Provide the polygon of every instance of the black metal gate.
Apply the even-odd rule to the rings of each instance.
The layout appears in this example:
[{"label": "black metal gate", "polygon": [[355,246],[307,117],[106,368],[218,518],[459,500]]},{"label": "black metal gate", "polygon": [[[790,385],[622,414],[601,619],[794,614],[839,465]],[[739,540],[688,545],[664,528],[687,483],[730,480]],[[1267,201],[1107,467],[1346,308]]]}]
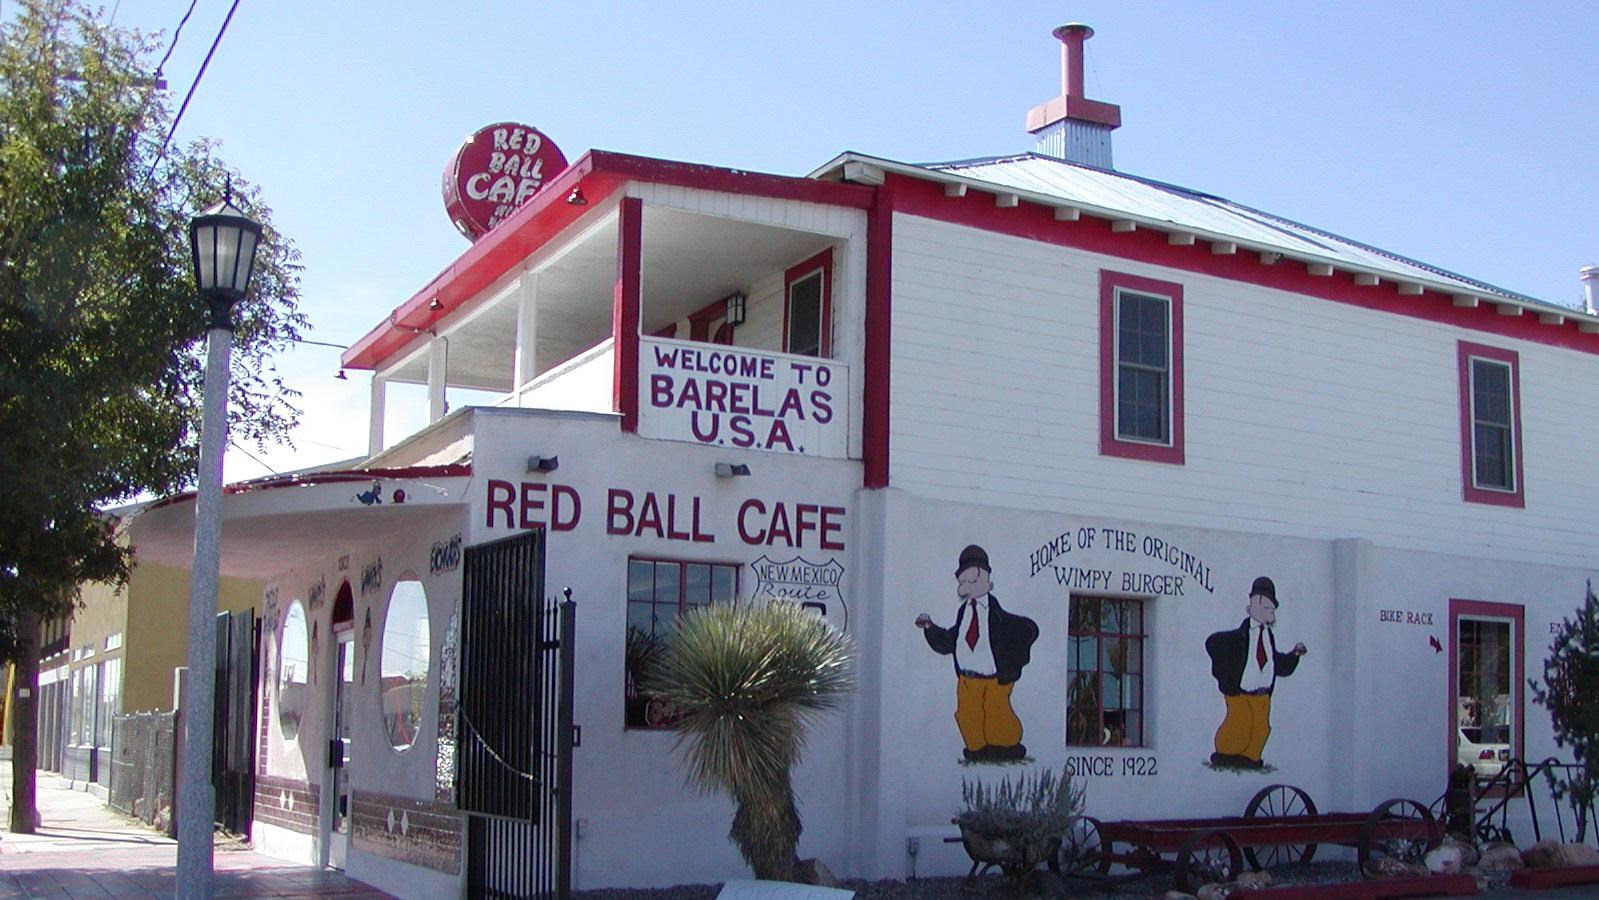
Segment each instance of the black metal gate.
[{"label": "black metal gate", "polygon": [[476,898],[568,898],[571,890],[573,703],[572,683],[575,607],[569,597],[559,604],[544,600],[544,533],[536,531],[467,549],[464,560],[457,740],[457,804],[467,815],[467,895]]},{"label": "black metal gate", "polygon": [[216,821],[230,832],[246,835],[250,833],[253,816],[257,693],[259,658],[259,623],[251,609],[238,612],[218,614],[216,621],[215,712],[213,734],[213,782],[216,792]]}]

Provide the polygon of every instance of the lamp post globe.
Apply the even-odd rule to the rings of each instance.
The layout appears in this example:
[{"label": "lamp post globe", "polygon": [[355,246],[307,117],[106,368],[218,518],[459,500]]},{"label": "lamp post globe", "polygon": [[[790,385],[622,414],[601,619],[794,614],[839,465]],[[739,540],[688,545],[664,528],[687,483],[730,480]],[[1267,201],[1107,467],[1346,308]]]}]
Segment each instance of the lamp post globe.
[{"label": "lamp post globe", "polygon": [[220,203],[203,211],[190,222],[189,233],[196,287],[210,309],[195,508],[194,553],[190,580],[186,685],[181,708],[185,727],[184,760],[180,775],[177,811],[178,839],[177,896],[181,898],[210,898],[213,880],[213,838],[216,802],[212,778],[214,732],[217,592],[220,574],[221,507],[233,306],[246,297],[263,228],[232,204],[230,191]]}]

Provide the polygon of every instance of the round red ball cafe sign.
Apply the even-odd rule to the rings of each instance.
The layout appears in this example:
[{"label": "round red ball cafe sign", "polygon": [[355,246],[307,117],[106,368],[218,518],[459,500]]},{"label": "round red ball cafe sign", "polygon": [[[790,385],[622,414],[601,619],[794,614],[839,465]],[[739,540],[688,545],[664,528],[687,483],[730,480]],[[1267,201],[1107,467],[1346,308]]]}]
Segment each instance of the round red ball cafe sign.
[{"label": "round red ball cafe sign", "polygon": [[443,178],[443,195],[446,208],[456,227],[470,240],[476,240],[511,214],[567,166],[567,160],[559,148],[536,128],[516,123],[499,123],[484,127],[468,137],[447,166]]}]

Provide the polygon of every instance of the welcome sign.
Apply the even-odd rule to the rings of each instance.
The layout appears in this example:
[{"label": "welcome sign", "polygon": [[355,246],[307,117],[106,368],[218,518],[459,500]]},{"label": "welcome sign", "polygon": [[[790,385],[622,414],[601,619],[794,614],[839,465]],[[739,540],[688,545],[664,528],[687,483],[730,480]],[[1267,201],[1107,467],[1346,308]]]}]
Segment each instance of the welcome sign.
[{"label": "welcome sign", "polygon": [[842,458],[848,455],[849,368],[831,360],[660,338],[642,338],[640,348],[639,435],[652,438],[685,441],[720,447]]}]

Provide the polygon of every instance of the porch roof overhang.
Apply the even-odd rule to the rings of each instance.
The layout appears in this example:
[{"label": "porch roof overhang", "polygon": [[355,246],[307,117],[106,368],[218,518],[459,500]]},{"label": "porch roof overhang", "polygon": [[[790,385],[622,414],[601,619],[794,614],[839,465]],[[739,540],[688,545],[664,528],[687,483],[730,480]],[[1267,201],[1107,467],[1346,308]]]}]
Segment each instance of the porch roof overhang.
[{"label": "porch roof overhang", "polygon": [[[354,470],[287,476],[229,485],[224,492],[222,508],[221,574],[228,577],[265,578],[294,568],[303,561],[326,557],[331,549],[409,529],[449,525],[466,511],[471,465],[452,465],[390,469]],[[186,570],[192,567],[194,543],[194,494],[186,493],[156,501],[136,512],[127,524],[136,556],[142,561]]]},{"label": "porch roof overhang", "polygon": [[[465,251],[454,262],[353,345],[341,357],[345,368],[376,370],[415,350],[430,332],[568,229],[579,234],[611,212],[606,201],[631,181],[862,209],[871,208],[875,194],[873,187],[731,169],[593,150],[576,160],[527,203]],[[576,190],[584,200],[581,204],[568,202]]]}]

